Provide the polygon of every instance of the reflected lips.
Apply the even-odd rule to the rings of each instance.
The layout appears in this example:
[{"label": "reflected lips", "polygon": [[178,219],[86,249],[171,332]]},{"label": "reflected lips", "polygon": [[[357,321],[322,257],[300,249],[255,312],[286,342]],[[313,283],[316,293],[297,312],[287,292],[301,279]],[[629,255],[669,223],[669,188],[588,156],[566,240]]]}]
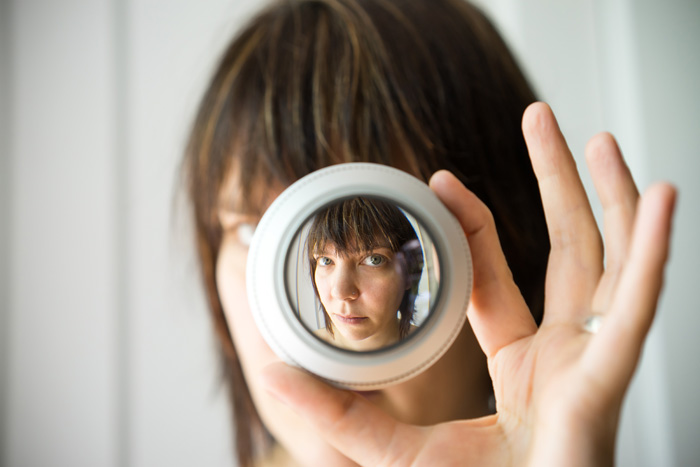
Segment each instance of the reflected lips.
[{"label": "reflected lips", "polygon": [[364,322],[368,318],[364,317],[350,316],[345,316],[337,314],[333,315],[341,322],[347,324],[360,324]]}]

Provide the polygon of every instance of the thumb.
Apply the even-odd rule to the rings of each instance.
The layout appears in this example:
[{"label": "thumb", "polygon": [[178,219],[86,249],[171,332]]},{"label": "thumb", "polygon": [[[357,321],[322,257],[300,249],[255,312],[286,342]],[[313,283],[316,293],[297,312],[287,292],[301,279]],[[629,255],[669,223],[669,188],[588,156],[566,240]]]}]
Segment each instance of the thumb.
[{"label": "thumb", "polygon": [[488,208],[475,194],[470,191],[450,172],[442,170],[437,172],[431,177],[430,186],[439,198],[458,220],[467,237],[472,257],[474,272],[474,283],[468,316],[472,328],[485,354],[491,358],[502,348],[524,337],[530,336],[538,330],[519,289],[514,281],[501,247],[494,219]]}]

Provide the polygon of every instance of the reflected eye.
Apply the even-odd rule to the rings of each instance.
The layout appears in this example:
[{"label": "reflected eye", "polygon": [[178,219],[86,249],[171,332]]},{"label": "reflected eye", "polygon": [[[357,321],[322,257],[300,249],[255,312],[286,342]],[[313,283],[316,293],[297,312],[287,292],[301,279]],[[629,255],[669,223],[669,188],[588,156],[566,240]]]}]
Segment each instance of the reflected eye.
[{"label": "reflected eye", "polygon": [[385,263],[388,260],[383,255],[375,254],[368,256],[364,261],[365,264],[372,266],[379,266]]},{"label": "reflected eye", "polygon": [[330,258],[323,256],[318,258],[317,259],[317,264],[320,266],[329,266],[333,264],[333,262]]}]

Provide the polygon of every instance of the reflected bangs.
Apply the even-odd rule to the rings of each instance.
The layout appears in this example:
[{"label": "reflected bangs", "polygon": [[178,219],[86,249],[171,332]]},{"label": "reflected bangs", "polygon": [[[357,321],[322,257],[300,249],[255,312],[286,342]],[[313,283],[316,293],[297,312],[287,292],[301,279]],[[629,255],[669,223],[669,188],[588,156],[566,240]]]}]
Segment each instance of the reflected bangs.
[{"label": "reflected bangs", "polygon": [[391,211],[389,203],[377,200],[370,201],[362,197],[357,197],[335,204],[325,209],[317,215],[312,224],[308,240],[310,246],[309,251],[312,256],[321,255],[331,248],[340,256],[362,253],[369,253],[378,248],[387,248],[396,253],[401,247],[400,243],[402,235],[397,235],[395,228],[395,213]]}]

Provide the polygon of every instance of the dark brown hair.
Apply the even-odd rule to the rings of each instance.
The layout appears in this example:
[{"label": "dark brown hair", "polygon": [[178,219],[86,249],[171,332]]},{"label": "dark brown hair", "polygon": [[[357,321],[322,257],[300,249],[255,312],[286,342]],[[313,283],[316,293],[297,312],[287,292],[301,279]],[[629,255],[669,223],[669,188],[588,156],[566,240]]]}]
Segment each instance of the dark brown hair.
[{"label": "dark brown hair", "polygon": [[[406,276],[412,285],[404,294],[400,305],[399,338],[403,339],[409,334],[414,314],[414,306],[423,263],[423,259],[417,235],[411,223],[401,209],[392,203],[375,198],[355,197],[331,204],[316,214],[310,227],[307,239],[307,252],[313,287],[317,297],[319,296],[314,277],[317,264],[317,255],[323,253],[329,245],[342,255],[350,253],[370,253],[376,248],[385,247],[396,253],[401,253]],[[332,337],[334,333],[330,318],[321,303],[327,331]]]},{"label": "dark brown hair", "polygon": [[544,277],[549,245],[540,197],[520,129],[521,116],[526,106],[536,98],[498,32],[477,8],[460,0],[277,0],[249,22],[226,49],[200,104],[186,150],[183,168],[194,217],[199,258],[214,325],[223,358],[224,377],[229,384],[236,422],[236,444],[240,466],[250,465],[265,446],[265,430],[253,404],[228,327],[237,323],[226,323],[215,282],[215,266],[223,234],[216,215],[221,202],[231,203],[231,194],[224,190],[225,182],[232,180],[238,193],[237,207],[244,211],[260,213],[264,205],[254,196],[256,188],[276,181],[284,186],[316,169],[340,162],[367,161],[395,166],[426,180],[438,169],[449,169],[485,202],[494,214],[501,242],[515,280],[538,320],[542,310]]}]

